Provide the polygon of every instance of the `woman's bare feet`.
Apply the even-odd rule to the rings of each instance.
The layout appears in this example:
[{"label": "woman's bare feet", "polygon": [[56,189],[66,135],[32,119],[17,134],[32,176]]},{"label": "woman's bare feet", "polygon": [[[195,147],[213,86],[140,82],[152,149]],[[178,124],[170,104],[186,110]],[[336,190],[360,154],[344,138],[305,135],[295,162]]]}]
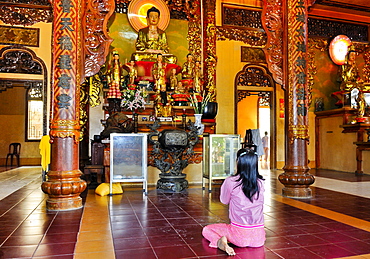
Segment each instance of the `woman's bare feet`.
[{"label": "woman's bare feet", "polygon": [[224,236],[222,237],[218,240],[217,245],[220,250],[224,251],[229,255],[236,255],[236,254],[233,248],[228,245],[228,242],[226,237]]}]

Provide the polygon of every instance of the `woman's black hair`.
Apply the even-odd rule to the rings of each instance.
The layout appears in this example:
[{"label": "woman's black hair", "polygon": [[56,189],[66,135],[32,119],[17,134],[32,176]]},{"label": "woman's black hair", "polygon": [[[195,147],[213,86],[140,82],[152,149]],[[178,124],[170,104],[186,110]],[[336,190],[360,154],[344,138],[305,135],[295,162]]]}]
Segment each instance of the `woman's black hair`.
[{"label": "woman's black hair", "polygon": [[239,176],[237,181],[240,182],[237,186],[242,185],[243,192],[250,201],[253,202],[252,198],[255,194],[259,195],[259,190],[258,179],[264,180],[262,176],[258,173],[258,157],[255,151],[251,149],[240,149],[237,153],[237,169],[236,176]]}]

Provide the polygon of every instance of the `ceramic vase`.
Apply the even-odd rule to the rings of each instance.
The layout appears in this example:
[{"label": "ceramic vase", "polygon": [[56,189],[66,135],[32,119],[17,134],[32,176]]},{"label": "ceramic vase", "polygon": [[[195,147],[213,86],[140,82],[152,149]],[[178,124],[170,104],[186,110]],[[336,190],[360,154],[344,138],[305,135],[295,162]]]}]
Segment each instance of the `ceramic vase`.
[{"label": "ceramic vase", "polygon": [[216,102],[208,102],[205,106],[204,108],[203,115],[202,119],[214,119],[216,117],[218,109],[218,103]]},{"label": "ceramic vase", "polygon": [[202,135],[204,131],[204,123],[203,125],[201,121],[202,117],[202,114],[194,114],[195,118],[195,121],[194,125],[198,127],[198,135]]}]

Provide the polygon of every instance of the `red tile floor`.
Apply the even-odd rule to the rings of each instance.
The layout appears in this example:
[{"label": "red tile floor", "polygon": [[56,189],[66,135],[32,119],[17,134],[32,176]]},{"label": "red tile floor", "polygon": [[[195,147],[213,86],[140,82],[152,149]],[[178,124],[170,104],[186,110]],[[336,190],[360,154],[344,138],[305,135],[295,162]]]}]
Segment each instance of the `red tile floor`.
[{"label": "red tile floor", "polygon": [[[50,212],[45,210],[45,201],[47,197],[40,189],[41,178],[37,178],[1,200],[0,205],[0,258],[100,258],[145,258],[228,258],[222,251],[208,247],[208,243],[201,235],[202,226],[209,224],[228,221],[228,208],[219,202],[219,185],[213,185],[212,194],[202,190],[199,185],[192,186],[183,193],[168,193],[151,188],[145,197],[140,188],[124,188],[124,195],[118,195],[101,197],[95,195],[92,189],[83,192],[84,209],[60,212]],[[267,239],[264,247],[256,248],[235,248],[237,255],[232,258],[370,258],[370,197],[348,194],[316,186],[312,188],[314,196],[310,199],[289,199],[281,196],[281,185],[276,177],[281,171],[261,170],[266,180],[265,207],[265,227],[267,234]],[[370,187],[370,175],[365,175],[359,179],[352,174],[321,170],[312,170],[311,173],[317,175],[317,180],[330,180],[341,184],[360,183],[361,188]]]}]

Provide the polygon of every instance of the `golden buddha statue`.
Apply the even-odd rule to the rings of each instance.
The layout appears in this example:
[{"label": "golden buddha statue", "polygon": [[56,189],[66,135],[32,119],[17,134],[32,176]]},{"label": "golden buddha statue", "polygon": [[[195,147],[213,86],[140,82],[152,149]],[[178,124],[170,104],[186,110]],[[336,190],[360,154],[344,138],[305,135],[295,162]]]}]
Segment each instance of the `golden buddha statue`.
[{"label": "golden buddha statue", "polygon": [[162,30],[158,28],[158,24],[160,19],[160,11],[154,6],[147,10],[147,26],[139,30],[138,35],[135,46],[136,48],[136,52],[132,54],[132,58],[136,61],[155,61],[156,54],[161,53],[167,63],[175,64],[177,60],[176,57],[169,53],[169,48],[167,44],[167,40],[166,33]]},{"label": "golden buddha statue", "polygon": [[169,49],[168,50],[167,40],[165,32],[158,28],[158,25],[160,17],[160,11],[154,6],[147,11],[147,22],[148,26],[144,28],[139,30],[137,39],[136,44],[136,49],[139,51],[151,52],[156,53],[168,53]]}]

